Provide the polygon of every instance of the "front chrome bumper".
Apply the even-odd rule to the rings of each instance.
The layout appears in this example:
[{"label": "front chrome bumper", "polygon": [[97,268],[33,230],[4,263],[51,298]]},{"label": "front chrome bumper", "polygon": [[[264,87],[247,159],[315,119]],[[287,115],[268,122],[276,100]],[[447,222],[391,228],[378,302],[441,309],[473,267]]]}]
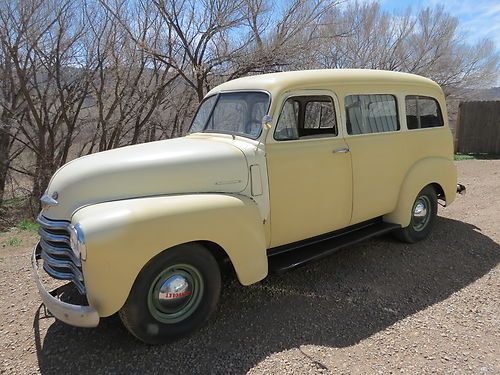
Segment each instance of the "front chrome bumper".
[{"label": "front chrome bumper", "polygon": [[42,301],[51,314],[56,318],[70,325],[80,327],[88,327],[86,328],[96,327],[99,323],[99,316],[96,310],[90,306],[74,305],[62,301],[52,292],[47,291],[41,281],[39,273],[38,260],[41,259],[40,248],[37,243],[33,251],[32,258],[32,268],[34,276]]}]

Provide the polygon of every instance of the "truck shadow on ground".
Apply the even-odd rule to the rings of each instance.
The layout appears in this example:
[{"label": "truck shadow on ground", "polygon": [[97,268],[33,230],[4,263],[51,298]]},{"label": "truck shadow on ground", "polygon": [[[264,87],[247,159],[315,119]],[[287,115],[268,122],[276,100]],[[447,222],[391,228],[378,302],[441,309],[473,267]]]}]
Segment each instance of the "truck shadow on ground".
[{"label": "truck shadow on ground", "polygon": [[225,287],[216,316],[202,329],[187,338],[170,345],[148,346],[133,339],[125,330],[117,317],[105,318],[96,329],[77,329],[58,322],[51,324],[42,340],[39,330],[39,313],[34,322],[38,361],[41,374],[77,373],[180,373],[244,373],[273,353],[309,344],[331,347],[344,347],[352,345],[431,305],[442,301],[486,274],[500,262],[500,246],[473,225],[445,218],[438,218],[433,234],[428,240],[415,245],[404,245],[388,236],[368,241],[341,251],[323,260],[280,276],[272,275],[264,281],[251,287],[243,287],[234,281]]}]

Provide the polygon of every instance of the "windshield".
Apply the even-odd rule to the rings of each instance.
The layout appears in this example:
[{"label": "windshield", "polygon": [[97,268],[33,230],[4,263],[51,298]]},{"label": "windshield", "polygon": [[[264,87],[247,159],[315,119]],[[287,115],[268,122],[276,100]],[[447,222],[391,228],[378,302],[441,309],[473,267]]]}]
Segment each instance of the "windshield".
[{"label": "windshield", "polygon": [[189,133],[202,132],[217,132],[241,135],[255,139],[260,135],[262,127],[262,117],[267,114],[269,103],[269,94],[262,92],[232,92],[228,93],[222,93],[208,97],[201,104],[193,121]]}]

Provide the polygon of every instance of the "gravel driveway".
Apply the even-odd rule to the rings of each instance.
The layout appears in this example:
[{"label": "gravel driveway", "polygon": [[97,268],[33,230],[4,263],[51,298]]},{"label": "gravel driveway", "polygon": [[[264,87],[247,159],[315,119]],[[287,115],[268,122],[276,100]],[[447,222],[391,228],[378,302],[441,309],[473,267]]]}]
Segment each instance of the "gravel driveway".
[{"label": "gravel driveway", "polygon": [[243,287],[234,282],[224,287],[218,312],[208,325],[188,338],[168,346],[151,347],[136,341],[125,331],[117,317],[103,319],[97,329],[77,329],[63,324],[45,316],[31,276],[29,256],[35,235],[24,235],[19,246],[5,245],[5,234],[0,239],[4,244],[0,249],[0,374],[65,374],[69,373],[108,374],[136,373],[141,374],[208,374],[212,373],[233,374],[296,374],[313,373],[380,374],[399,373],[500,374],[500,161],[458,161],[459,181],[467,185],[467,195],[441,211],[433,233],[428,240],[415,245],[402,244],[387,236],[353,246],[323,260],[280,276],[272,276],[255,286]]}]

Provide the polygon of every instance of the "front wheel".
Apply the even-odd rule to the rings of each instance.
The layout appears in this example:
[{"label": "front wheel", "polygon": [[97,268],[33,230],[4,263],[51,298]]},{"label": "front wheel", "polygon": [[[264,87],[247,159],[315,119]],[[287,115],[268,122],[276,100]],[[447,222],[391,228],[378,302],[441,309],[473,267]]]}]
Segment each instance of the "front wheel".
[{"label": "front wheel", "polygon": [[119,313],[121,319],[127,329],[136,337],[142,341],[151,344],[157,344],[170,342],[186,335],[203,325],[216,308],[221,288],[221,277],[217,262],[207,249],[198,244],[184,244],[168,250],[153,258],[140,272],[134,284],[127,300]]},{"label": "front wheel", "polygon": [[433,186],[427,186],[420,191],[416,198],[412,207],[410,224],[406,227],[400,229],[395,232],[396,237],[401,240],[408,243],[414,243],[424,239],[428,236],[432,229],[437,215],[437,196]]}]

